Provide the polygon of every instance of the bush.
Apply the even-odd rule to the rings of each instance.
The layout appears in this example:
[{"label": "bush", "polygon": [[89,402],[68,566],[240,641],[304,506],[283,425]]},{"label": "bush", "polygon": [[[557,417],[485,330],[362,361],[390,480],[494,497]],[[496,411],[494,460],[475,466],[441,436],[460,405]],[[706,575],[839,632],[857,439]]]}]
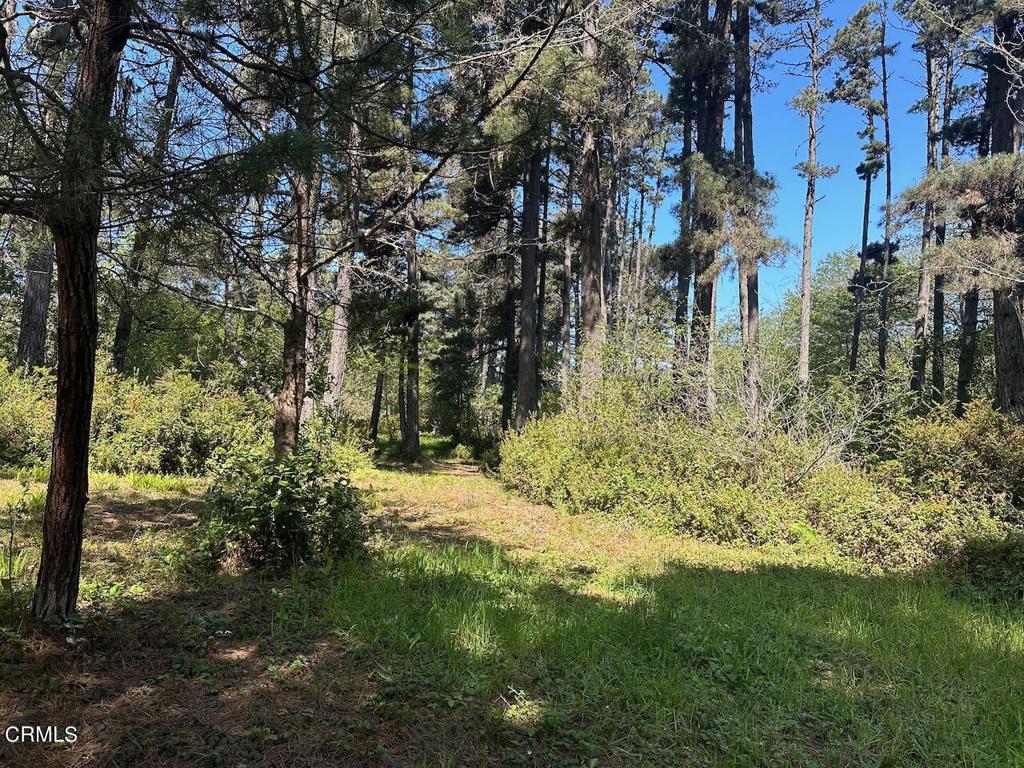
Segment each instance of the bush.
[{"label": "bush", "polygon": [[96,469],[124,474],[128,472],[199,475],[212,471],[232,453],[258,450],[269,452],[273,409],[265,398],[252,394],[241,394],[217,382],[199,381],[185,371],[172,370],[150,385],[106,371],[97,380],[94,408],[91,464]]},{"label": "bush", "polygon": [[360,551],[367,535],[362,519],[365,507],[359,492],[351,486],[346,474],[311,447],[301,447],[277,461],[257,452],[239,454],[229,459],[207,495],[208,517],[202,523],[203,554],[217,561],[228,553],[236,555],[248,566],[279,568],[311,562],[328,562]]},{"label": "bush", "polygon": [[365,431],[345,418],[332,418],[319,413],[304,424],[302,429],[304,442],[321,454],[330,465],[347,476],[372,467],[369,450],[365,437]]},{"label": "bush", "polygon": [[1024,533],[1016,532],[1000,539],[986,538],[974,539],[967,543],[956,563],[960,573],[972,587],[985,591],[993,597],[1019,603],[1024,600]]},{"label": "bush", "polygon": [[975,407],[963,421],[903,421],[898,424],[889,458],[869,468],[850,467],[829,456],[828,445],[796,442],[783,432],[767,430],[755,438],[723,422],[698,424],[682,412],[663,411],[605,388],[602,396],[530,424],[519,433],[510,433],[501,445],[501,475],[505,484],[536,501],[553,504],[572,512],[595,512],[720,543],[779,545],[816,542],[835,554],[890,570],[912,570],[957,553],[971,538],[998,536],[1018,515],[1020,477],[1024,469],[1021,430],[990,409]]},{"label": "bush", "polygon": [[12,370],[5,365],[0,365],[0,463],[25,466],[38,465],[46,462],[50,454],[53,426],[53,407],[54,385],[52,375],[39,371]]}]

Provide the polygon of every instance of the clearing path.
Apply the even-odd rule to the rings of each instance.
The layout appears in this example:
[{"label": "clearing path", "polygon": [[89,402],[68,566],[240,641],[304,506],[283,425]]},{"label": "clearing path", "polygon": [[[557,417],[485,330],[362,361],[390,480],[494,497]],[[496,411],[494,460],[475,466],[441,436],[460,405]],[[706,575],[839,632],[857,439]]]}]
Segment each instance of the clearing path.
[{"label": "clearing path", "polygon": [[65,637],[33,633],[0,644],[0,719],[5,723],[74,723],[81,728],[74,746],[0,746],[3,766],[402,766],[754,766],[825,767],[1024,766],[1024,617],[1019,610],[963,601],[939,578],[865,578],[788,554],[721,547],[629,528],[597,516],[571,516],[517,498],[470,466],[442,462],[420,470],[372,470],[359,481],[376,499],[369,556],[281,577],[231,573],[204,578],[189,574],[183,515],[199,503],[195,487],[139,489],[109,478],[97,493],[86,548],[83,622]]}]

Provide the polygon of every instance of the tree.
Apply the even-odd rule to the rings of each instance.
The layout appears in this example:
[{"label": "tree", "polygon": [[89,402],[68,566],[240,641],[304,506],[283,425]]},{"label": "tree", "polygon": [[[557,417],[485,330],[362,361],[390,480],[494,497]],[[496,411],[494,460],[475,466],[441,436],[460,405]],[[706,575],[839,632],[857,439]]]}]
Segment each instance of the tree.
[{"label": "tree", "polygon": [[806,117],[808,126],[807,139],[807,159],[797,167],[806,182],[804,209],[800,293],[799,347],[797,373],[798,396],[800,401],[798,417],[806,427],[810,381],[811,291],[814,215],[817,198],[817,179],[830,177],[838,171],[835,167],[819,165],[817,157],[820,114],[827,102],[821,81],[831,59],[830,40],[825,36],[832,23],[822,15],[822,3],[816,0],[813,9],[813,15],[800,26],[798,34],[802,49],[806,52],[807,60],[801,71],[811,82],[793,99],[793,106]]},{"label": "tree", "polygon": [[835,39],[835,51],[842,68],[831,94],[831,99],[848,104],[861,111],[865,127],[857,134],[865,140],[863,161],[857,166],[857,174],[864,182],[864,200],[861,231],[861,244],[859,264],[852,282],[854,314],[849,370],[856,372],[858,363],[861,331],[863,323],[863,308],[867,286],[868,239],[871,204],[872,181],[883,168],[885,145],[877,140],[875,120],[882,108],[873,93],[879,81],[873,62],[880,56],[883,39],[879,28],[872,19],[880,6],[872,2],[861,7],[837,33]]}]

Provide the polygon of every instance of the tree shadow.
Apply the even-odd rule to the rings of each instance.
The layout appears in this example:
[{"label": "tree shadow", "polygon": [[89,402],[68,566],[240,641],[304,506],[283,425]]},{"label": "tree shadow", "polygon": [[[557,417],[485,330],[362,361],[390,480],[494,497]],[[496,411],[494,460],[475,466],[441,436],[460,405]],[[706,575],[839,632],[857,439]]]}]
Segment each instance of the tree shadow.
[{"label": "tree shadow", "polygon": [[4,723],[79,724],[81,737],[74,747],[2,745],[4,765],[271,765],[275,766],[514,765],[719,765],[742,766],[1011,765],[1021,757],[1024,682],[1021,620],[997,608],[952,599],[942,583],[926,578],[863,578],[807,568],[759,567],[734,572],[674,561],[656,575],[617,574],[610,584],[587,572],[565,584],[534,564],[511,561],[488,541],[461,542],[458,532],[418,531],[364,559],[278,577],[256,574],[187,582],[146,599],[122,599],[89,616],[72,643],[41,634],[3,652],[0,703]]}]

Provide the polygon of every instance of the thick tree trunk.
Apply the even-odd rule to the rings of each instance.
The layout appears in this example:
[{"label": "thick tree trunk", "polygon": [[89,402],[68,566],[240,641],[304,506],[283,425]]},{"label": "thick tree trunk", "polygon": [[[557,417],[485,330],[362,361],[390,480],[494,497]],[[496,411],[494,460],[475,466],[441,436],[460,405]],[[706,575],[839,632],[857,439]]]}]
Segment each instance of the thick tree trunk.
[{"label": "thick tree trunk", "polygon": [[45,364],[47,329],[47,320],[49,311],[54,257],[51,234],[41,223],[33,228],[31,251],[26,267],[26,280],[20,319],[17,354],[16,362],[20,366],[39,367]]},{"label": "thick tree trunk", "polygon": [[[604,314],[603,287],[603,274],[604,256],[602,252],[603,210],[600,169],[601,161],[600,121],[595,110],[587,118],[584,126],[580,174],[580,196],[581,314],[582,354],[581,375],[581,394],[585,397],[594,393],[602,375],[601,350],[604,340],[606,319]],[[589,66],[596,67],[598,54],[596,21],[597,5],[590,5],[584,24],[586,33],[583,45],[583,57]]]},{"label": "thick tree trunk", "polygon": [[348,357],[349,315],[349,307],[351,300],[351,271],[349,254],[346,250],[339,258],[338,272],[335,277],[334,310],[328,365],[328,384],[323,403],[327,409],[336,411],[340,407]]},{"label": "thick tree trunk", "polygon": [[[996,407],[1024,423],[1024,282],[996,286],[993,291],[993,322],[995,342],[996,393]],[[994,30],[996,47],[990,55],[988,74],[992,94],[991,150],[993,154],[1014,152],[1017,118],[1011,106],[1011,78],[1015,70],[1011,58],[1020,48],[1020,19],[1016,12],[1004,12],[996,16]]]},{"label": "thick tree trunk", "polygon": [[101,207],[102,164],[109,142],[109,120],[121,55],[128,38],[131,4],[126,0],[102,0],[91,7],[91,26],[79,62],[77,78],[67,130],[59,192],[47,217],[54,241],[58,275],[57,369],[56,410],[51,466],[43,523],[41,558],[32,605],[33,615],[40,619],[63,619],[75,611],[79,584],[85,507],[88,497],[88,460],[97,335],[97,269],[96,256]]},{"label": "thick tree trunk", "polygon": [[538,311],[537,302],[537,262],[541,197],[542,154],[539,149],[530,156],[524,182],[523,208],[519,251],[521,271],[520,292],[521,298],[517,396],[515,418],[515,429],[522,429],[530,416],[536,411],[538,398],[536,382],[536,343]]},{"label": "thick tree trunk", "polygon": [[307,328],[309,320],[309,298],[310,276],[308,270],[312,260],[317,181],[312,173],[300,173],[293,180],[291,211],[292,225],[289,236],[285,294],[288,314],[283,327],[283,376],[282,387],[275,399],[275,416],[273,432],[275,455],[279,457],[294,449],[299,441],[301,418],[307,383]]}]

